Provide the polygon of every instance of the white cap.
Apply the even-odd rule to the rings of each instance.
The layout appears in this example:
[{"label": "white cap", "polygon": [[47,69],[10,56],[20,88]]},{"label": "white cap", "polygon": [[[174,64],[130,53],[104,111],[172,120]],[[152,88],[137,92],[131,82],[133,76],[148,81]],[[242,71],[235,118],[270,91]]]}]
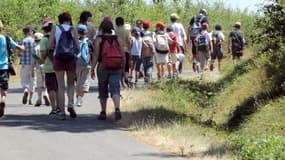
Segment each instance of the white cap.
[{"label": "white cap", "polygon": [[169,16],[172,18],[179,19],[179,16],[175,13],[173,13]]}]

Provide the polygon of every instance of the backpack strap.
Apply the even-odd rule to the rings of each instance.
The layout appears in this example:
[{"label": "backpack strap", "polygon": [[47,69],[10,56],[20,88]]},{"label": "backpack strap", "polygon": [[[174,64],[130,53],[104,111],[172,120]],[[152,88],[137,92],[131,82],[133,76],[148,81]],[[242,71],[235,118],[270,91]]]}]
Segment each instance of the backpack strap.
[{"label": "backpack strap", "polygon": [[8,61],[10,64],[11,59],[10,61],[11,52],[10,39],[10,38],[11,37],[5,36],[6,44],[6,46],[8,54]]}]

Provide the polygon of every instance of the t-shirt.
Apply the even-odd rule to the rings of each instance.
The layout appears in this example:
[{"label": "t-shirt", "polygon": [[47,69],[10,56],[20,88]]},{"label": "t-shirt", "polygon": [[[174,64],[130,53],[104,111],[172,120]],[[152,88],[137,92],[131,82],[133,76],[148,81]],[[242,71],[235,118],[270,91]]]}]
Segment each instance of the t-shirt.
[{"label": "t-shirt", "polygon": [[177,40],[180,46],[183,46],[184,45],[183,41],[187,38],[185,31],[185,30],[182,24],[180,23],[174,22],[176,23],[172,23],[171,25],[173,29],[173,31],[177,36],[178,40]]},{"label": "t-shirt", "polygon": [[35,48],[36,44],[33,38],[30,35],[26,36],[25,36],[23,40],[20,43],[20,44],[25,46],[25,50],[21,51],[20,54],[20,64],[25,65],[32,65],[34,63],[34,59],[32,58],[32,55],[36,54],[35,53]]},{"label": "t-shirt", "polygon": [[[8,55],[9,57],[7,49],[6,39],[4,35],[0,35],[0,70],[7,70],[8,68]],[[10,47],[13,49],[15,49],[17,45],[10,37]]]},{"label": "t-shirt", "polygon": [[118,40],[121,47],[123,51],[124,52],[128,52],[128,47],[127,40],[130,36],[130,32],[126,29],[125,28],[124,26],[119,26],[121,27],[117,27],[115,30],[116,35],[118,36]]},{"label": "t-shirt", "polygon": [[170,44],[169,42],[169,52],[172,53],[178,53],[178,48],[177,39],[177,35],[175,33],[171,32],[168,33],[169,37],[173,40]]},{"label": "t-shirt", "polygon": [[225,36],[224,36],[223,32],[219,31],[214,31],[210,33],[209,34],[210,38],[212,38],[212,36],[213,32],[217,32],[218,36],[219,39],[223,41],[225,40]]},{"label": "t-shirt", "polygon": [[132,37],[132,44],[131,51],[131,55],[137,56],[141,56],[142,46],[142,38],[139,36],[138,38],[134,37]]},{"label": "t-shirt", "polygon": [[[43,68],[45,73],[52,73],[54,72],[53,67],[53,65],[50,59],[47,57],[45,60],[45,62]],[[48,38],[47,37],[43,37],[40,42],[40,51],[47,51]]]}]

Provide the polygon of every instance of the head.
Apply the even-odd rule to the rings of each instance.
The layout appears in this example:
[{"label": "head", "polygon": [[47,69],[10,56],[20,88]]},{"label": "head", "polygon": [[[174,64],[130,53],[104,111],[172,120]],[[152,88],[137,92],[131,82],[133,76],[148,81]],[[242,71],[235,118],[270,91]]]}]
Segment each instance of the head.
[{"label": "head", "polygon": [[34,38],[36,43],[39,43],[42,38],[43,38],[43,34],[38,32],[34,34]]},{"label": "head", "polygon": [[24,27],[23,30],[22,30],[24,35],[28,35],[32,36],[35,32],[35,31],[34,27],[28,25]]},{"label": "head", "polygon": [[113,29],[114,29],[113,23],[111,21],[105,20],[103,21],[102,21],[99,27],[99,29],[102,33],[103,34],[111,34]]},{"label": "head", "polygon": [[88,30],[87,25],[83,24],[78,24],[77,26],[77,30],[80,37],[86,36],[88,34]]},{"label": "head", "polygon": [[92,15],[92,13],[88,11],[83,11],[80,16],[79,24],[80,23],[81,23],[85,24],[90,21],[91,21]]},{"label": "head", "polygon": [[179,17],[176,13],[172,13],[170,16],[170,21],[172,22],[176,22],[179,18]]},{"label": "head", "polygon": [[139,37],[140,33],[140,29],[137,27],[133,27],[135,28],[132,28],[131,32],[132,36]]},{"label": "head", "polygon": [[50,18],[47,18],[43,20],[42,23],[42,30],[46,33],[48,33],[52,30],[53,22]]},{"label": "head", "polygon": [[215,26],[215,30],[220,31],[222,30],[222,26],[220,24],[216,24]]},{"label": "head", "polygon": [[2,21],[0,19],[0,33],[3,31],[4,27]]},{"label": "head", "polygon": [[68,24],[72,25],[72,17],[70,13],[71,12],[63,12],[65,13],[61,13],[58,17],[58,20],[60,24]]},{"label": "head", "polygon": [[136,26],[140,28],[143,28],[143,21],[139,19],[137,20],[136,21]]},{"label": "head", "polygon": [[123,26],[124,24],[124,19],[121,17],[117,17],[115,20],[116,26]]},{"label": "head", "polygon": [[105,16],[107,17],[104,17],[102,21],[108,21],[112,22],[112,18],[109,16]]},{"label": "head", "polygon": [[234,26],[234,28],[239,29],[241,28],[241,23],[240,22],[236,22]]},{"label": "head", "polygon": [[155,25],[156,30],[164,30],[165,28],[165,24],[162,22],[157,22]]},{"label": "head", "polygon": [[207,10],[202,8],[202,9],[199,10],[199,14],[204,14],[202,15],[207,16]]},{"label": "head", "polygon": [[201,26],[201,30],[208,30],[208,24],[207,23],[203,23]]},{"label": "head", "polygon": [[144,20],[143,23],[143,28],[146,30],[150,28],[150,21],[148,20]]},{"label": "head", "polygon": [[166,29],[167,32],[173,32],[173,27],[172,26],[168,26]]}]

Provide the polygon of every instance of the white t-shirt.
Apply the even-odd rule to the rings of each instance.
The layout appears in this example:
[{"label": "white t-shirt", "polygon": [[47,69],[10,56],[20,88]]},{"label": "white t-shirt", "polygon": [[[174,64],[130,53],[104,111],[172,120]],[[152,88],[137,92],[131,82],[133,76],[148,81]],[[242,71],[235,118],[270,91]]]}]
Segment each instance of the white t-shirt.
[{"label": "white t-shirt", "polygon": [[210,38],[212,41],[212,36],[213,32],[219,32],[218,33],[218,38],[223,41],[225,41],[225,37],[223,33],[220,31],[213,31],[210,33],[209,34]]},{"label": "white t-shirt", "polygon": [[[183,41],[186,40],[187,37],[183,26],[181,23],[173,22],[175,23],[172,23],[170,24],[173,29],[173,32],[177,35],[178,39],[178,42],[180,46],[184,46],[184,45]],[[184,39],[183,37],[184,35]]]},{"label": "white t-shirt", "polygon": [[131,55],[136,56],[141,56],[142,44],[142,38],[139,36],[138,38],[132,37],[132,42],[131,51]]}]

